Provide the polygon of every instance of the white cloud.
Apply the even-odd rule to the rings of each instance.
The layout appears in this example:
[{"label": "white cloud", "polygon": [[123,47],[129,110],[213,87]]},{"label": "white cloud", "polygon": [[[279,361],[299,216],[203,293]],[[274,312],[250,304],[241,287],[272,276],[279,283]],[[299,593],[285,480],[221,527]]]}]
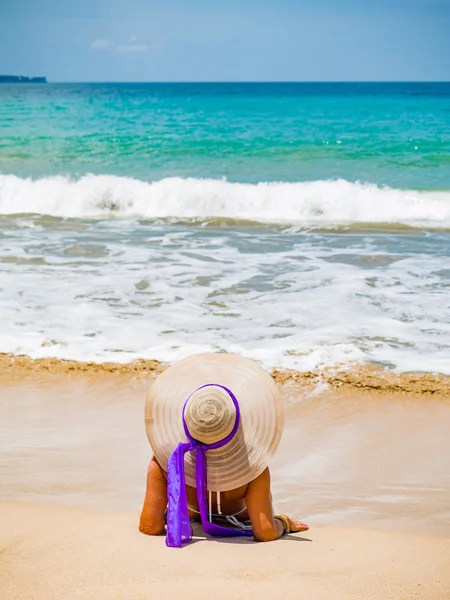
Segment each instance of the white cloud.
[{"label": "white cloud", "polygon": [[119,45],[116,49],[120,52],[143,52],[148,50],[149,46],[146,44],[125,44],[123,45]]},{"label": "white cloud", "polygon": [[108,41],[102,38],[98,38],[92,42],[91,47],[92,50],[103,50],[107,49],[110,45]]},{"label": "white cloud", "polygon": [[124,43],[117,46],[117,51],[126,53],[141,52],[156,50],[162,50],[166,46],[166,42],[164,38],[157,38],[150,43],[143,43],[141,42],[137,43],[139,37],[133,35]]}]

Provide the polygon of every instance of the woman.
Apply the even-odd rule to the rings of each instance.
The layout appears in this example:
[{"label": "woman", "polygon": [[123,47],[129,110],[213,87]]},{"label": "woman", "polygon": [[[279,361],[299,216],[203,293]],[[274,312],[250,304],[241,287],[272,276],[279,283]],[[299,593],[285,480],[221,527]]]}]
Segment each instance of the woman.
[{"label": "woman", "polygon": [[286,515],[273,513],[268,462],[278,446],[282,434],[283,418],[281,400],[276,386],[269,374],[253,361],[231,354],[205,354],[192,356],[175,364],[162,373],[151,387],[146,402],[146,430],[154,454],[148,469],[146,494],[140,521],[140,531],[149,535],[161,534],[167,526],[166,544],[170,546],[179,546],[193,536],[189,520],[201,520],[206,533],[216,536],[253,536],[258,541],[273,541],[285,533],[308,530],[308,526],[291,519]]}]

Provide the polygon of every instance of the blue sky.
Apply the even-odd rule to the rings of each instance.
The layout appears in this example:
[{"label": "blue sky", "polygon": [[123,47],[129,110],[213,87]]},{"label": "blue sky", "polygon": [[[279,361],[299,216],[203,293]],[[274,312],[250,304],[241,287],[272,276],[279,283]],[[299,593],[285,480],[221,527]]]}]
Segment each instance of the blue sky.
[{"label": "blue sky", "polygon": [[219,2],[214,0],[167,0],[156,2],[148,0],[0,0],[0,74],[46,75],[50,81],[258,81],[413,80],[450,80],[450,0],[231,0]]}]

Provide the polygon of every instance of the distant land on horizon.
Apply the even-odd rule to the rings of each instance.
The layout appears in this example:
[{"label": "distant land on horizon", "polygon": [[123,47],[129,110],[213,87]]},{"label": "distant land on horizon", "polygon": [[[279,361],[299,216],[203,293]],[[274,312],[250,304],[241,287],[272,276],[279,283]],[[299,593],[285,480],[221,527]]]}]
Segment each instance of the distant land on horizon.
[{"label": "distant land on horizon", "polygon": [[0,83],[47,83],[46,77],[30,77],[24,76],[4,75],[0,75]]}]

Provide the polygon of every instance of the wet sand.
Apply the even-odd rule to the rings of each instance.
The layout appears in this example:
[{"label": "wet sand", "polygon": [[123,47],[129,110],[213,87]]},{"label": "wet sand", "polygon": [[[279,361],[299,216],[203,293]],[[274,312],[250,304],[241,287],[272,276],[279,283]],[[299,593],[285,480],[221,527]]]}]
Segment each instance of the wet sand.
[{"label": "wet sand", "polygon": [[[0,597],[9,599],[48,598],[147,598],[155,593],[169,597],[213,597],[322,598],[448,598],[450,593],[450,423],[449,378],[424,374],[394,375],[368,366],[348,372],[312,373],[273,372],[284,399],[287,419],[283,440],[271,466],[275,507],[311,524],[307,536],[312,542],[295,544],[299,535],[271,544],[200,541],[180,551],[166,550],[163,538],[149,538],[136,531],[150,452],[143,425],[143,403],[149,383],[165,366],[150,360],[128,365],[87,365],[51,359],[40,361],[2,355],[0,385],[0,522]],[[203,591],[196,592],[196,577],[203,581]]]},{"label": "wet sand", "polygon": [[[272,369],[272,375],[277,384],[287,390],[291,389],[294,396],[303,396],[305,392],[324,388],[331,389],[366,391],[385,393],[394,393],[418,395],[432,395],[449,397],[450,389],[450,376],[427,372],[398,374],[374,365],[356,365],[352,368],[335,368],[327,370],[301,372],[283,369]],[[53,358],[32,359],[27,356],[0,353],[0,381],[7,382],[26,379],[39,380],[47,375],[94,376],[98,379],[102,377],[133,378],[149,382],[168,366],[155,360],[138,360],[122,364],[107,362],[101,363],[83,362]]]}]

